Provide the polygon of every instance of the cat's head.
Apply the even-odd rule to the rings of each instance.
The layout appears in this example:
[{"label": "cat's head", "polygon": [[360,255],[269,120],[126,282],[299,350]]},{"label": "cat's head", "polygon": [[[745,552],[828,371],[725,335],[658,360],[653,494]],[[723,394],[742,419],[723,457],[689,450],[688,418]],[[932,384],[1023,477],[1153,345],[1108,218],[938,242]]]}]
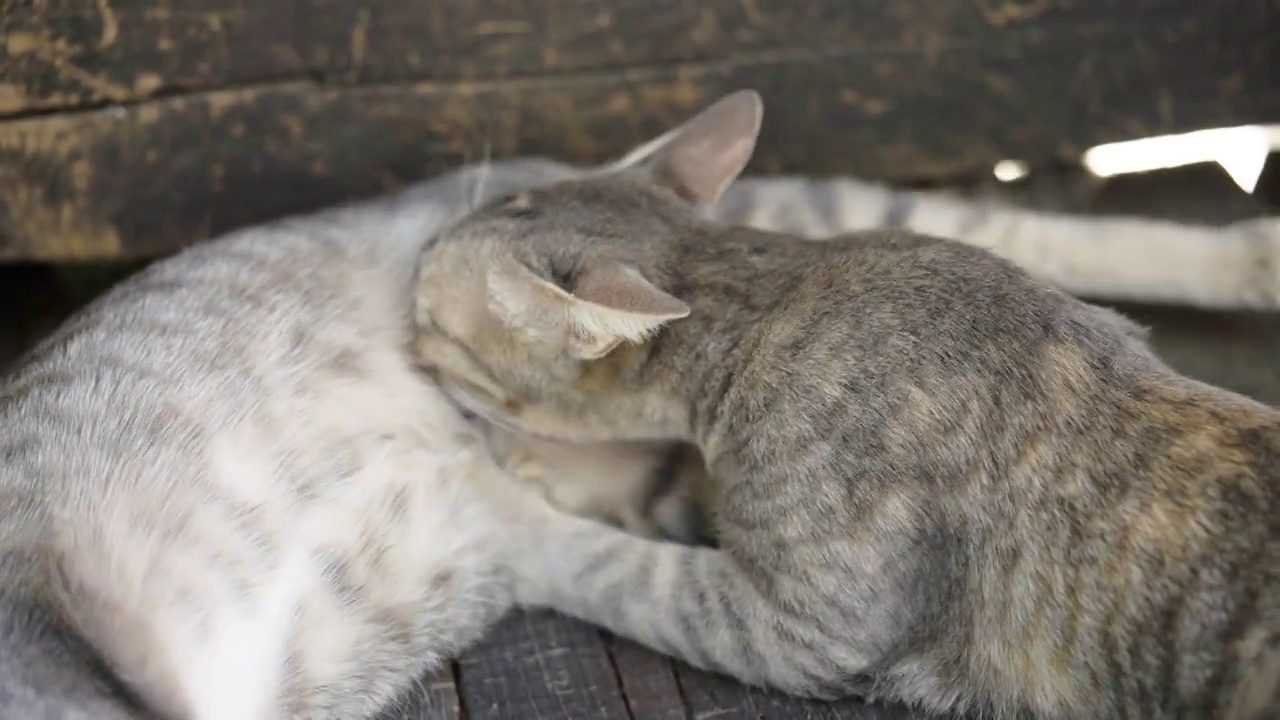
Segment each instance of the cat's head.
[{"label": "cat's head", "polygon": [[[677,295],[679,246],[706,228],[700,216],[713,207],[750,160],[760,128],[763,103],[754,91],[740,91],[724,97],[687,122],[587,176],[498,198],[445,227],[422,254],[416,291],[417,351],[421,363],[436,374],[456,401],[491,420],[543,436],[576,439],[664,436],[672,420],[637,388],[624,386],[616,372],[606,372],[665,326],[688,316],[692,309]],[[643,416],[625,428],[611,427],[606,415],[620,408],[619,403],[632,403],[625,414]]]}]

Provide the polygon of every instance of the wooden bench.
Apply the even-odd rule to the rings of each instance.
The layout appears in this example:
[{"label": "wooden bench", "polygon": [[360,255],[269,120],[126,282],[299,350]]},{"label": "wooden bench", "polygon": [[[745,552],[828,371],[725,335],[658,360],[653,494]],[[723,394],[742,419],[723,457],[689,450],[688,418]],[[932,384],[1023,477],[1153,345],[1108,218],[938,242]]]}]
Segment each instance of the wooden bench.
[{"label": "wooden bench", "polygon": [[1280,4],[1245,0],[966,0],[824,0],[797,2],[754,0],[297,0],[1,0],[6,43],[0,49],[0,260],[80,260],[152,257],[235,227],[372,194],[482,157],[537,153],[584,163],[602,160],[664,130],[728,90],[759,88],[768,107],[754,172],[840,173],[905,182],[942,182],[987,171],[1001,158],[1017,158],[1036,168],[1076,162],[1081,151],[1095,143],[1165,132],[1280,119],[1280,90],[1271,76],[1280,63]]}]

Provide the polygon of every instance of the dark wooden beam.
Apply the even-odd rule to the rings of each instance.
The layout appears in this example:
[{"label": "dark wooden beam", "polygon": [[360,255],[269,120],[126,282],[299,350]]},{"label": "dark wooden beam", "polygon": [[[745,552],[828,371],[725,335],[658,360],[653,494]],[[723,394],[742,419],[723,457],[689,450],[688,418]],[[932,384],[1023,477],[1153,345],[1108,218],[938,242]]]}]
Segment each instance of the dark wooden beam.
[{"label": "dark wooden beam", "polygon": [[[955,69],[978,84],[999,68],[982,64],[999,58],[985,50],[1007,48],[1010,61],[1048,62],[1039,84],[1042,92],[1062,91],[1095,75],[1143,68],[1107,66],[1106,44],[1129,49],[1134,56],[1165,54],[1180,47],[1196,51],[1167,58],[1189,69],[1214,64],[1214,54],[1245,58],[1251,50],[1237,43],[1276,25],[1276,3],[1239,0],[976,0],[964,3],[903,0],[888,8],[875,0],[792,3],[761,0],[614,0],[586,5],[578,0],[287,0],[248,3],[235,0],[0,0],[5,36],[0,116],[136,101],[159,95],[304,79],[353,84],[430,79],[479,79],[715,60],[733,56],[791,55],[844,56],[870,76],[878,65],[915,57]],[[1022,88],[1016,83],[1003,88],[1014,97]],[[1165,76],[1158,85],[1176,85],[1176,78]],[[883,93],[871,93],[867,101],[885,100]]]},{"label": "dark wooden beam", "polygon": [[726,91],[755,86],[766,96],[766,124],[753,172],[846,173],[893,181],[936,180],[978,173],[1003,157],[1018,157],[1034,165],[1068,158],[1097,142],[1218,125],[1280,120],[1280,91],[1269,75],[1280,63],[1280,3],[1239,0],[1016,0],[778,3],[755,1],[612,0],[590,14],[572,0],[524,1],[243,2],[194,0],[183,5],[157,0],[4,0],[6,39],[0,64],[0,178],[8,195],[0,209],[0,259],[73,260],[156,256],[235,227],[374,194],[483,156],[543,154],[582,163],[597,162],[669,127]]}]

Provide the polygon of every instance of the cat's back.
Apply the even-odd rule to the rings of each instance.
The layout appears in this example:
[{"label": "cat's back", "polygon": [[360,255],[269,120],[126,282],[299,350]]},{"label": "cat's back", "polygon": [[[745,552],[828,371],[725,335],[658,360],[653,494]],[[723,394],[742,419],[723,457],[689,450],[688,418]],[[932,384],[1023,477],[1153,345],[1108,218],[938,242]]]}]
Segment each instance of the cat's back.
[{"label": "cat's back", "polygon": [[[739,382],[752,392],[736,394],[757,408],[739,414],[754,417],[770,428],[811,428],[849,440],[849,446],[872,446],[908,455],[985,454],[1047,472],[1067,472],[1049,461],[1075,457],[1100,467],[1117,462],[1130,468],[1129,478],[1107,478],[1107,482],[1160,485],[1162,493],[1180,491],[1171,484],[1204,485],[1209,468],[1242,475],[1268,507],[1280,503],[1280,410],[1178,374],[1155,355],[1147,343],[1145,329],[1113,311],[1074,298],[984,250],[953,241],[894,231],[877,231],[783,250],[792,265],[802,268],[792,283],[776,283],[770,313],[756,327],[753,350]],[[1028,457],[1025,445],[1051,443]],[[957,458],[937,466],[962,470]],[[783,418],[791,407],[804,417]],[[1265,527],[1276,533],[1274,518]]]},{"label": "cat's back", "polygon": [[[1042,375],[1042,354],[1066,347],[1081,356],[1079,362],[1162,372],[1165,368],[1145,344],[1145,330],[1115,312],[1072,298],[990,253],[958,242],[902,231],[869,231],[818,242],[780,237],[747,229],[732,229],[729,241],[698,251],[717,255],[698,264],[735,285],[720,293],[732,310],[715,308],[708,312],[748,326],[740,331],[758,347],[744,378],[753,390],[740,395],[768,406],[789,392],[834,399],[853,394],[870,403],[888,402],[905,391],[951,395],[966,389],[1029,385]],[[736,312],[748,302],[760,312]]]},{"label": "cat's back", "polygon": [[786,251],[804,270],[803,279],[776,290],[777,314],[762,322],[736,416],[753,418],[741,455],[758,467],[807,468],[806,481],[846,499],[840,510],[806,519],[840,537],[946,536],[947,544],[914,546],[909,552],[925,570],[895,590],[916,597],[951,572],[978,643],[945,647],[965,660],[940,664],[999,695],[1009,690],[1041,708],[1097,706],[1099,713],[1152,712],[1152,704],[1204,708],[1204,716],[1225,716],[1228,704],[1275,703],[1280,666],[1280,410],[1179,375],[1153,355],[1137,326],[1118,315],[1068,296],[980,249],[909,234],[882,231]]},{"label": "cat's back", "polygon": [[[1,481],[14,497],[71,503],[147,480],[141,477],[124,480],[132,463],[153,472],[172,463],[189,463],[225,432],[260,430],[321,399],[343,383],[377,382],[374,364],[401,370],[405,309],[395,304],[395,285],[404,283],[372,251],[368,257],[338,232],[326,237],[326,225],[307,219],[256,229],[194,248],[138,273],[77,314],[36,347],[5,376],[0,394],[0,431],[6,463]],[[402,382],[406,373],[390,373]]]}]

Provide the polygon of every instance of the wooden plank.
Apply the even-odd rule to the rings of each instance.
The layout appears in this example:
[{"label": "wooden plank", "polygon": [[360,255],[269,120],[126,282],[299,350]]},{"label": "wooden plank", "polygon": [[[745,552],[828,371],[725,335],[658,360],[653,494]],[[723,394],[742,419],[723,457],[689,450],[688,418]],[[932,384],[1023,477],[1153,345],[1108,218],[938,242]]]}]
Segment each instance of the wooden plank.
[{"label": "wooden plank", "polygon": [[605,634],[606,645],[620,681],[631,720],[685,720],[687,712],[672,660],[629,641]]},{"label": "wooden plank", "polygon": [[[618,0],[586,6],[578,0],[319,0],[245,3],[231,0],[0,0],[6,40],[0,55],[0,116],[133,102],[159,95],[291,80],[317,79],[329,83],[396,82],[410,80],[504,77],[710,60],[738,54],[832,54],[863,61],[860,73],[874,84],[874,67],[908,57],[927,58],[935,65],[959,63],[972,83],[1001,82],[999,65],[974,64],[983,47],[996,44],[1036,51],[1013,59],[1023,63],[1072,57],[1068,63],[1040,67],[1041,87],[1005,85],[1010,94],[1044,95],[1078,79],[1073,72],[1107,74],[1106,58],[1090,57],[1096,40],[1132,39],[1131,54],[1169,53],[1171,38],[1189,39],[1200,52],[1168,57],[1189,70],[1218,53],[1236,54],[1241,30],[1274,27],[1275,3],[1228,0],[1208,4],[1182,0],[986,0],[969,3],[900,0],[888,8],[876,0],[789,3],[748,0]],[[1176,92],[1177,79],[1166,75],[1135,101],[1151,102],[1162,92]],[[877,106],[892,99],[851,87],[851,101]]]},{"label": "wooden plank", "polygon": [[465,654],[459,662],[462,701],[468,720],[559,720],[564,717],[579,720],[628,720],[628,712],[604,642],[597,630],[591,626],[546,612],[514,614],[499,625],[482,645]]},{"label": "wooden plank", "polygon": [[755,701],[755,694],[748,688],[725,677],[696,670],[683,663],[676,663],[676,673],[692,720],[760,720],[764,716]]},{"label": "wooden plank", "polygon": [[815,720],[931,720],[933,716],[897,704],[867,703],[857,698],[832,702],[821,702],[796,698],[748,687],[724,677],[696,670],[681,663],[676,663],[676,671],[692,720]]},{"label": "wooden plank", "polygon": [[[614,0],[585,9],[580,0],[458,0],[424,3],[419,0],[320,0],[247,4],[240,0],[192,0],[179,12],[171,0],[66,0],[57,3],[10,2],[7,87],[0,95],[0,116],[113,102],[131,102],[164,93],[231,87],[255,82],[317,78],[339,83],[496,77],[666,63],[712,58],[733,51],[774,49],[789,44],[800,31],[818,42],[869,43],[885,28],[869,26],[864,17],[818,5],[780,4],[762,7],[739,0],[709,0],[697,4],[667,0]],[[914,13],[916,23],[937,23],[938,13]],[[898,25],[903,19],[885,18]]]},{"label": "wooden plank", "polygon": [[753,691],[754,701],[764,720],[941,720],[933,716],[898,704],[866,703],[855,699],[828,703],[791,698],[772,693]]},{"label": "wooden plank", "polygon": [[890,180],[965,176],[984,171],[1002,157],[1017,156],[1033,164],[1074,155],[1093,142],[1209,125],[1280,117],[1280,92],[1267,73],[1280,63],[1280,4],[1246,3],[1237,14],[1213,14],[1211,42],[1190,18],[1174,13],[1172,0],[1165,9],[1134,28],[1110,21],[1081,26],[1074,15],[1034,32],[1014,32],[993,45],[940,35],[932,50],[872,51],[866,44],[793,46],[788,49],[737,53],[730,59],[483,82],[389,84],[345,87],[305,82],[270,83],[243,89],[187,94],[108,109],[0,122],[0,178],[8,195],[0,210],[0,259],[80,260],[155,256],[232,228],[370,195],[479,157],[488,146],[495,156],[542,154],[582,163],[600,162],[666,129],[729,90],[747,86],[761,89],[767,104],[765,127],[752,172],[845,173]]},{"label": "wooden plank", "polygon": [[455,669],[452,664],[448,664],[423,680],[422,684],[409,692],[402,701],[386,709],[380,716],[380,720],[462,720],[461,700],[454,674]]}]

